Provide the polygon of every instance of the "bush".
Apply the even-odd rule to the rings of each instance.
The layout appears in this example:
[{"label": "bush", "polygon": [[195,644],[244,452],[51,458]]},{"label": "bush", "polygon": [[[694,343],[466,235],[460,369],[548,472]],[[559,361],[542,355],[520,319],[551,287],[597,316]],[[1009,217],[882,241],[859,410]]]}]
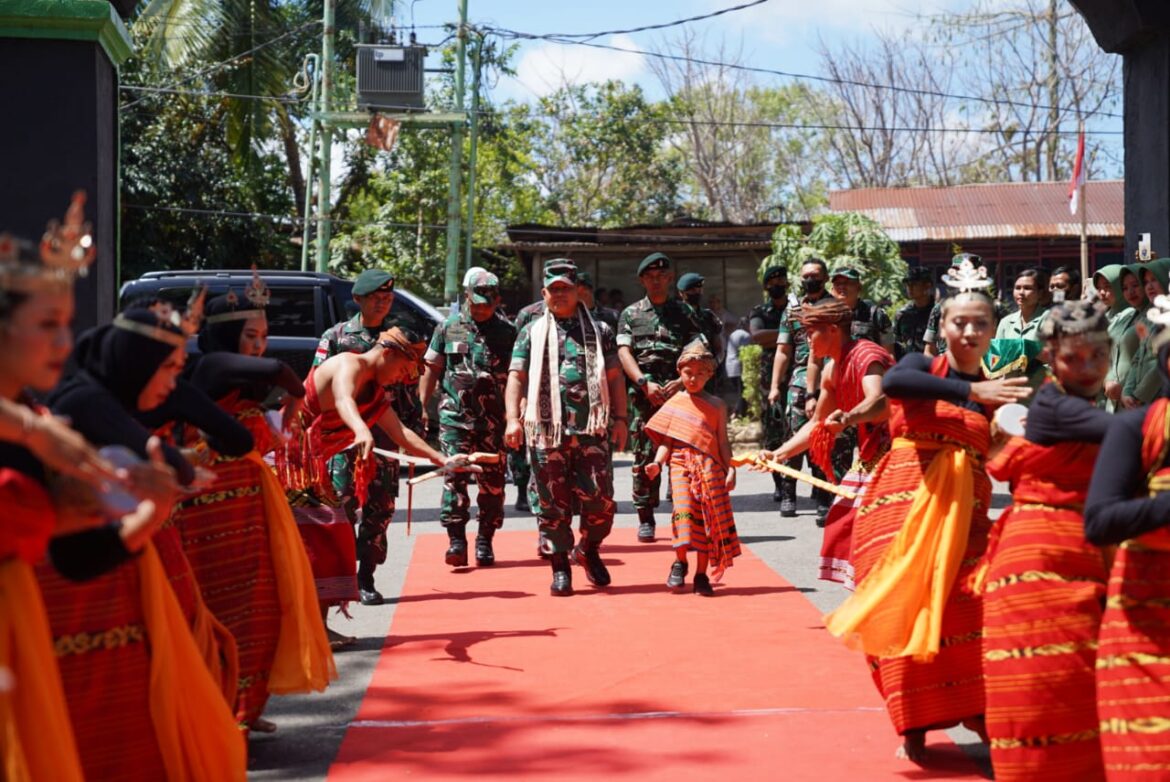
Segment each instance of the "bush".
[{"label": "bush", "polygon": [[763,393],[757,381],[760,375],[760,366],[763,348],[755,343],[740,348],[739,356],[742,367],[743,389],[742,393],[746,403],[746,416],[748,420],[757,421],[761,420],[762,415]]}]

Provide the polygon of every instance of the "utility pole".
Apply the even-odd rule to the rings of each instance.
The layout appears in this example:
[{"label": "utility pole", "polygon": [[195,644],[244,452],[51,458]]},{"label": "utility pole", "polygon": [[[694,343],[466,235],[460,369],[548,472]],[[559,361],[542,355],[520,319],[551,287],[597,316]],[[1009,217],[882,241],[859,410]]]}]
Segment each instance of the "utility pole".
[{"label": "utility pole", "polygon": [[465,231],[466,237],[464,260],[464,268],[470,268],[472,264],[473,246],[474,239],[473,234],[475,214],[475,192],[478,134],[478,122],[483,44],[485,39],[479,35],[473,55],[473,68],[469,152],[467,207],[466,227]]},{"label": "utility pole", "polygon": [[[444,300],[449,303],[454,302],[458,294],[458,267],[461,232],[461,178],[463,122],[456,122],[452,129],[449,181],[446,272],[444,290]],[[459,25],[457,37],[457,56],[455,80],[455,114],[462,114],[464,107],[464,92],[467,40],[467,0],[459,0]]]},{"label": "utility pole", "polygon": [[328,271],[329,245],[331,237],[331,163],[332,125],[326,117],[330,111],[333,86],[335,15],[336,0],[324,0],[320,93],[321,134],[318,195],[316,270],[320,272]]}]

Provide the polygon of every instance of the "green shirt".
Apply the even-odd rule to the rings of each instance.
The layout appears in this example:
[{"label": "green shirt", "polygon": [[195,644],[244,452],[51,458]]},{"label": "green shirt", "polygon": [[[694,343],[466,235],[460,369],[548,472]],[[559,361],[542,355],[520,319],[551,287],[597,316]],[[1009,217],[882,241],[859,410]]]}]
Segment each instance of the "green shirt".
[{"label": "green shirt", "polygon": [[[560,398],[562,407],[562,427],[565,435],[589,434],[585,430],[589,418],[590,402],[588,393],[585,343],[580,321],[576,316],[565,319],[556,319],[558,345]],[[529,372],[531,364],[531,335],[535,323],[529,322],[517,335],[511,356],[510,371]],[[603,322],[598,321],[597,325],[605,371],[619,367],[617,348],[612,330]],[[527,405],[538,404],[537,400],[527,399]],[[547,389],[547,380],[541,385]]]},{"label": "green shirt", "polygon": [[996,339],[1025,339],[1037,342],[1042,342],[1038,334],[1040,326],[1047,316],[1048,312],[1047,308],[1038,308],[1031,319],[1026,324],[1022,323],[1022,315],[1018,310],[1002,318],[999,322],[996,334]]},{"label": "green shirt", "polygon": [[501,424],[504,418],[504,392],[511,355],[516,337],[516,328],[502,318],[492,317],[481,323],[477,322],[465,311],[452,315],[435,330],[424,359],[428,364],[441,370],[441,394],[438,408],[440,425],[469,431],[476,429],[479,422],[489,418]]}]

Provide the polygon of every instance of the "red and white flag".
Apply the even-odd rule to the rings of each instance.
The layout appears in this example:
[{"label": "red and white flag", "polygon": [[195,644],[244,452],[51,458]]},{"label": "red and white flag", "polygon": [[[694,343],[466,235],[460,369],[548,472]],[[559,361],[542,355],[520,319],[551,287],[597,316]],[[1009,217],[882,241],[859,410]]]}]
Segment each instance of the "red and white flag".
[{"label": "red and white flag", "polygon": [[1085,137],[1083,127],[1079,133],[1077,150],[1073,173],[1069,191],[1069,198],[1070,214],[1077,215],[1079,204],[1080,187],[1085,183],[1084,161],[1085,145]]}]

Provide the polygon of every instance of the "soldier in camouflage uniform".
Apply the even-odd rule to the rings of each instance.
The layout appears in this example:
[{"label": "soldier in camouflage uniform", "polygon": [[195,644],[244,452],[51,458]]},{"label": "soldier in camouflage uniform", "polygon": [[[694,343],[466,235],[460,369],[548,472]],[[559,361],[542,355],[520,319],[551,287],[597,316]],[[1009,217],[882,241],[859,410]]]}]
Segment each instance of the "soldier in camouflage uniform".
[{"label": "soldier in camouflage uniform", "polygon": [[700,328],[688,307],[674,295],[670,260],[664,253],[653,253],[642,260],[638,268],[639,279],[647,293],[646,297],[626,308],[619,317],[617,339],[618,353],[628,381],[631,410],[630,439],[633,456],[633,503],[639,515],[638,541],[652,543],[655,538],[654,509],[658,506],[661,474],[652,480],[645,477],[643,468],[654,459],[656,448],[643,431],[643,427],[658,407],[681,388],[676,362],[684,346],[701,334]]},{"label": "soldier in camouflage uniform", "polygon": [[[342,502],[342,509],[350,523],[357,525],[357,544],[359,597],[363,605],[379,605],[383,598],[374,587],[374,570],[386,560],[386,529],[395,511],[399,470],[398,462],[377,457],[377,473],[370,483],[367,501],[360,509],[353,490],[354,453],[346,450],[329,461],[333,485]],[[352,294],[361,311],[351,319],[337,324],[323,333],[312,365],[317,366],[333,355],[345,352],[365,353],[374,346],[380,333],[398,324],[389,315],[394,299],[394,276],[386,270],[372,269],[361,272],[355,281]],[[387,387],[393,408],[403,425],[421,434],[421,414],[416,385],[403,383]],[[395,449],[394,444],[379,429],[374,432],[378,448]]]},{"label": "soldier in camouflage uniform", "polygon": [[[802,296],[797,307],[788,309],[781,319],[776,338],[776,351],[769,397],[779,397],[787,380],[786,406],[788,433],[799,431],[811,416],[819,391],[809,392],[810,351],[806,331],[799,318],[800,308],[813,307],[830,299],[826,289],[828,275],[825,263],[819,259],[809,259],[801,267],[801,284]],[[780,516],[793,518],[796,514],[796,479],[782,478]],[[812,494],[818,519],[822,519],[827,513],[830,502],[827,492],[814,488]],[[802,454],[789,461],[787,466],[800,471],[807,456]],[[808,459],[812,474],[823,479],[827,477]]]},{"label": "soldier in camouflage uniform", "polygon": [[[426,368],[421,385],[421,401],[425,409],[441,377],[442,391],[438,407],[441,449],[444,455],[478,452],[504,454],[504,390],[516,332],[515,327],[495,314],[499,303],[498,277],[480,268],[466,278],[465,306],[436,328],[425,357]],[[492,538],[503,522],[505,472],[502,458],[497,464],[485,464],[475,478],[478,489],[478,531],[475,544],[476,566],[489,566],[495,563]],[[444,559],[449,566],[462,567],[469,563],[466,529],[470,516],[469,482],[473,473],[453,472],[445,477],[440,517],[451,542]]]},{"label": "soldier in camouflage uniform", "polygon": [[711,354],[717,358],[717,367],[716,372],[705,386],[704,391],[716,396],[727,375],[722,360],[723,354],[723,324],[713,310],[702,306],[702,298],[705,279],[697,273],[691,272],[680,276],[677,287],[682,300],[690,307],[693,317],[699,325],[704,339]]},{"label": "soldier in camouflage uniform", "polygon": [[596,301],[594,295],[594,284],[591,273],[578,271],[578,292],[579,300],[589,311],[596,321],[605,322],[616,333],[618,313],[609,308],[600,306]]},{"label": "soldier in camouflage uniform", "polygon": [[[788,303],[788,273],[786,267],[778,264],[765,269],[762,282],[768,301],[753,307],[748,316],[750,331],[753,343],[762,347],[758,379],[745,379],[745,382],[756,382],[763,398],[761,422],[763,427],[763,448],[773,450],[783,442],[787,435],[785,412],[785,388],[787,377],[780,377],[778,386],[772,383],[779,331]],[[774,489],[773,500],[784,502],[788,485],[780,475],[773,473]],[[795,490],[793,485],[791,495],[792,507],[795,514]]]},{"label": "soldier in camouflage uniform", "polygon": [[909,352],[925,352],[925,335],[933,307],[932,291],[933,287],[930,270],[924,267],[909,267],[905,279],[906,289],[910,300],[896,312],[893,321],[895,358],[899,360]]},{"label": "soldier in camouflage uniform", "polygon": [[[543,296],[547,312],[527,324],[518,334],[512,356],[506,396],[506,445],[515,448],[527,441],[534,478],[542,550],[549,555],[554,575],[550,593],[559,597],[573,594],[570,561],[582,566],[589,581],[597,586],[608,586],[611,578],[599,554],[600,545],[612,528],[614,512],[610,436],[614,447],[623,448],[626,440],[626,397],[612,332],[606,324],[595,321],[583,306],[578,306],[576,270],[560,259],[545,265]],[[573,546],[572,516],[576,507],[581,515],[580,542]],[[555,344],[555,356],[549,356],[550,343]],[[559,393],[553,394],[553,377]]]}]

